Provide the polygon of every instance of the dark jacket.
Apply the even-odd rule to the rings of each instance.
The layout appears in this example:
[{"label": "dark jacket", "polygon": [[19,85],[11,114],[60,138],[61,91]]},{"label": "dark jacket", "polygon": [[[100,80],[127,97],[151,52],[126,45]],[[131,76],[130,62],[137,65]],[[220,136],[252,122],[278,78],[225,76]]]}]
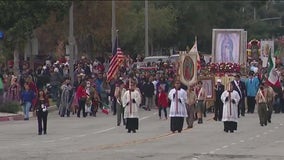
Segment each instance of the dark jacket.
[{"label": "dark jacket", "polygon": [[241,99],[245,97],[246,95],[246,88],[245,83],[240,80],[239,83],[239,87],[237,87],[237,83],[235,80],[230,83],[233,85],[233,90],[237,91]]},{"label": "dark jacket", "polygon": [[221,102],[221,96],[224,91],[224,89],[225,89],[223,84],[218,85],[214,86],[216,87],[215,94],[216,92],[216,101]]},{"label": "dark jacket", "polygon": [[155,88],[153,83],[151,82],[147,82],[143,85],[142,90],[143,92],[145,97],[153,97]]}]

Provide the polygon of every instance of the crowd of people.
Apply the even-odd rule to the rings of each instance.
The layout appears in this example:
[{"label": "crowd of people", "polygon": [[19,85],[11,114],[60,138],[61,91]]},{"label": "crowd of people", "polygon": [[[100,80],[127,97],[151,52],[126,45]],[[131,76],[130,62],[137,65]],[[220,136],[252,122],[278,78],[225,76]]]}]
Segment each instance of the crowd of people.
[{"label": "crowd of people", "polygon": [[[68,62],[62,62],[56,61],[52,63],[48,61],[34,70],[24,66],[19,76],[17,76],[12,73],[2,72],[0,80],[1,103],[12,101],[20,101],[23,108],[25,120],[29,120],[29,111],[35,111],[38,119],[38,134],[47,134],[47,118],[50,101],[54,101],[58,109],[58,113],[60,117],[78,116],[77,118],[91,116],[96,117],[97,111],[102,110],[105,114],[110,112],[114,115],[117,115],[117,125],[126,125],[127,131],[135,133],[139,125],[139,116],[138,112],[141,107],[148,112],[157,108],[159,112],[159,119],[166,119],[170,118],[171,124],[170,130],[181,132],[185,117],[188,128],[192,128],[195,120],[199,124],[203,124],[203,118],[206,114],[208,106],[206,106],[206,92],[201,81],[189,86],[181,83],[177,74],[176,64],[171,62],[160,62],[149,64],[143,68],[136,68],[133,61],[129,61],[122,66],[114,79],[107,81],[107,72],[108,68],[107,63],[103,63],[97,60],[92,61],[86,57],[82,57],[74,66],[74,74],[70,78],[70,67]],[[227,84],[222,84],[222,80],[218,79],[215,88],[216,94],[213,109],[215,113],[214,120],[224,122],[224,132],[233,132],[237,130],[237,119],[246,114],[253,114],[257,105],[259,117],[260,125],[265,126],[271,122],[271,115],[274,109],[275,113],[284,112],[283,99],[283,92],[276,92],[269,86],[261,80],[257,74],[252,71],[245,78],[236,73],[234,80]]]}]

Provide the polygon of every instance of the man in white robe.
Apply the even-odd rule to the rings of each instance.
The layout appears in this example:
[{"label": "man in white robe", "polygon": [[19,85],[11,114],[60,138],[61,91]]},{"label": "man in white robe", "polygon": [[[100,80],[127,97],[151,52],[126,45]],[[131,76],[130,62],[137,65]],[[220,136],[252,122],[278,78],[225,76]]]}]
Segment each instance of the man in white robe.
[{"label": "man in white robe", "polygon": [[237,91],[233,90],[233,85],[230,83],[229,82],[228,89],[223,92],[221,96],[221,99],[224,105],[223,106],[223,115],[222,120],[224,123],[224,131],[226,132],[230,131],[232,133],[235,131],[233,130],[237,130],[238,109],[238,103],[240,99],[240,97]]},{"label": "man in white robe", "polygon": [[121,100],[122,100],[122,104],[124,108],[124,117],[126,120],[126,129],[128,129],[128,133],[130,133],[132,131],[134,134],[138,128],[139,122],[138,118],[139,118],[138,114],[138,110],[141,102],[141,96],[140,92],[136,89],[135,82],[132,80],[133,81],[129,82],[130,85],[128,90],[124,93]]},{"label": "man in white robe", "polygon": [[187,110],[186,106],[187,100],[187,92],[183,89],[181,87],[181,82],[178,80],[176,80],[175,83],[175,88],[171,89],[168,95],[168,99],[169,98],[171,102],[170,107],[170,111],[169,116],[171,119],[171,127],[170,127],[172,132],[178,131],[180,133],[182,130],[184,119],[184,117],[187,117]]}]

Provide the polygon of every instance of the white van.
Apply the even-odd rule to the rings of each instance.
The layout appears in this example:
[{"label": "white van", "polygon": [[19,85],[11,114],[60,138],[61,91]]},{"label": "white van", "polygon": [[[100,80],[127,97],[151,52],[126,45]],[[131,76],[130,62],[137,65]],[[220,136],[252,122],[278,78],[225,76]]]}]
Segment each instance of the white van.
[{"label": "white van", "polygon": [[172,63],[172,62],[176,62],[179,61],[179,54],[174,54],[169,57],[169,61]]},{"label": "white van", "polygon": [[156,62],[154,63],[158,63],[162,61],[163,62],[167,62],[169,57],[170,56],[147,56],[149,57],[145,57],[143,61],[143,63],[147,63],[146,64],[150,62],[151,63]]}]

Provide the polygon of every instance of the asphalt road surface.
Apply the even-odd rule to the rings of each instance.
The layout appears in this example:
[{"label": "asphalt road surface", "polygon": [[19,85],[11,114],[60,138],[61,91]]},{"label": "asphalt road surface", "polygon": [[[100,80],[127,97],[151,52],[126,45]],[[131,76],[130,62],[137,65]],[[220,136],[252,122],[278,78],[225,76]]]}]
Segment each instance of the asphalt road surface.
[{"label": "asphalt road surface", "polygon": [[146,160],[226,160],[230,159],[237,160],[284,160],[284,114],[273,114],[272,121],[268,126],[260,127],[257,113],[249,114],[239,119],[238,128],[237,132],[233,133],[225,133],[223,130],[223,123],[214,121],[213,114],[208,114],[203,124],[197,124],[195,121],[193,129],[184,129],[181,133],[171,133],[169,129],[170,124],[170,120],[159,120],[156,110],[149,111],[139,110],[140,117],[139,130],[135,133],[127,133],[126,129],[122,126],[116,126],[116,116],[100,113],[95,117],[78,118],[74,115],[70,117],[59,117],[56,111],[49,113],[47,135],[37,135],[37,123],[36,118],[32,118],[28,121],[14,121],[0,122],[0,160],[137,160],[141,159]]}]

